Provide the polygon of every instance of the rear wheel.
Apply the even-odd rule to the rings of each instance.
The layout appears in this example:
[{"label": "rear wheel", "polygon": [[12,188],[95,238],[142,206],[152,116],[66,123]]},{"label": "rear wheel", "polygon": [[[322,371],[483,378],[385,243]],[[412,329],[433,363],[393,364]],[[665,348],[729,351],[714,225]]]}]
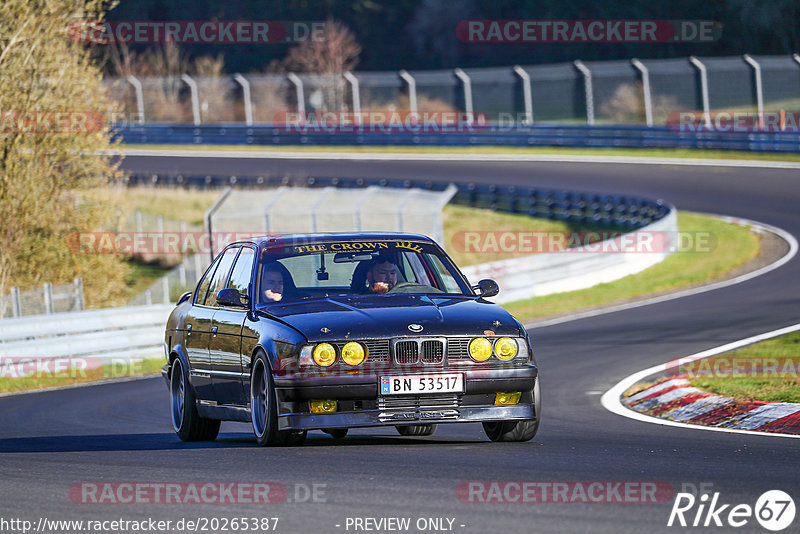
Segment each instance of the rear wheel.
[{"label": "rear wheel", "polygon": [[173,428],[182,441],[212,441],[216,439],[220,426],[219,420],[200,417],[197,411],[194,393],[188,380],[188,375],[184,366],[179,358],[175,358],[170,369],[170,397]]},{"label": "rear wheel", "polygon": [[536,420],[489,422],[484,422],[483,427],[485,432],[490,439],[495,442],[522,442],[531,440],[536,434],[538,430],[541,418],[541,399],[539,381],[538,376],[534,388],[534,403],[536,416]]},{"label": "rear wheel", "polygon": [[260,352],[254,360],[251,377],[251,420],[256,439],[260,446],[294,446],[302,444],[306,437],[307,431],[279,431],[277,421],[277,401],[272,374],[264,354]]},{"label": "rear wheel", "polygon": [[397,425],[396,428],[399,434],[403,436],[428,436],[433,434],[436,431],[438,424],[417,424],[415,425]]}]

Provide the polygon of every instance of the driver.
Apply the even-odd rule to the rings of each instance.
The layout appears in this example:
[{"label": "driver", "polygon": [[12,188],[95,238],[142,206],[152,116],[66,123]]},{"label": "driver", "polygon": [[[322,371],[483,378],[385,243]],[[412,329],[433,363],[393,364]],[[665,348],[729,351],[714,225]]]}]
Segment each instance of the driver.
[{"label": "driver", "polygon": [[397,284],[398,274],[398,269],[393,260],[385,256],[379,255],[372,260],[367,271],[366,278],[368,284],[369,292],[375,294],[381,294],[386,293],[390,290]]}]

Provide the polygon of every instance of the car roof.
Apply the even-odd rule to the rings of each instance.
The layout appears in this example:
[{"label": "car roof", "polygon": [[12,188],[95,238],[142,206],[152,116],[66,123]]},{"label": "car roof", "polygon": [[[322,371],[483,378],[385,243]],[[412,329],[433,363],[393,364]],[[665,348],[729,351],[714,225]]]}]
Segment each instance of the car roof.
[{"label": "car roof", "polygon": [[431,238],[421,234],[390,232],[332,232],[328,233],[308,233],[286,234],[276,234],[252,237],[243,240],[239,240],[235,243],[251,243],[268,248],[289,246],[297,242],[310,243],[340,242],[373,240],[388,241],[413,241],[429,243],[435,243]]}]

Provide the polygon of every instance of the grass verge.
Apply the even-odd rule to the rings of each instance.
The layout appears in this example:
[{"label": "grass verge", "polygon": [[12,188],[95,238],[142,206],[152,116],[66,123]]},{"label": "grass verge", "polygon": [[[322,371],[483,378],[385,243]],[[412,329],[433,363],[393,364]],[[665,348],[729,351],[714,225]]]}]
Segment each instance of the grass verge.
[{"label": "grass verge", "polygon": [[667,292],[707,282],[724,275],[755,257],[759,251],[759,237],[751,232],[748,227],[733,225],[712,217],[696,213],[678,212],[678,222],[681,232],[708,232],[712,236],[713,248],[712,252],[675,252],[659,263],[641,272],[615,281],[576,291],[555,294],[513,302],[503,306],[523,322],[537,318],[620,303],[649,295]]},{"label": "grass verge", "polygon": [[47,367],[31,368],[36,364],[26,364],[22,362],[8,363],[2,368],[4,372],[0,376],[0,393],[13,393],[47,388],[67,386],[103,380],[140,376],[151,374],[159,372],[165,362],[164,358],[160,357],[122,364],[109,364],[91,369],[85,369],[81,364],[84,360],[80,358],[58,360],[58,364],[50,363]]},{"label": "grass verge", "polygon": [[122,148],[158,150],[207,151],[286,152],[318,152],[333,153],[342,152],[404,154],[492,154],[526,156],[524,155],[585,156],[617,156],[670,158],[751,160],[768,161],[786,161],[793,162],[800,161],[800,153],[761,153],[757,152],[691,149],[612,148],[606,149],[592,148],[476,146],[465,147],[405,146],[369,146],[283,145],[279,146],[263,145],[185,145],[125,144]]},{"label": "grass verge", "polygon": [[748,346],[729,353],[700,360],[681,366],[678,373],[687,375],[692,385],[707,392],[734,398],[738,400],[752,400],[800,403],[800,332],[795,332]]}]

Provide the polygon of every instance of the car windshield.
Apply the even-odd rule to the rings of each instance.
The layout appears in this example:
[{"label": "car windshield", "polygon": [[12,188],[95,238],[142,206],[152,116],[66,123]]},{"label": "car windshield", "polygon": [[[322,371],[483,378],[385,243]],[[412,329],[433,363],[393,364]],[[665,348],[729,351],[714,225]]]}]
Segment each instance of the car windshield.
[{"label": "car windshield", "polygon": [[379,240],[375,241],[334,241],[294,242],[288,245],[262,248],[259,264],[259,304],[265,304],[339,296],[396,294],[403,293],[472,295],[473,293],[449,258],[435,244],[424,242]]}]

